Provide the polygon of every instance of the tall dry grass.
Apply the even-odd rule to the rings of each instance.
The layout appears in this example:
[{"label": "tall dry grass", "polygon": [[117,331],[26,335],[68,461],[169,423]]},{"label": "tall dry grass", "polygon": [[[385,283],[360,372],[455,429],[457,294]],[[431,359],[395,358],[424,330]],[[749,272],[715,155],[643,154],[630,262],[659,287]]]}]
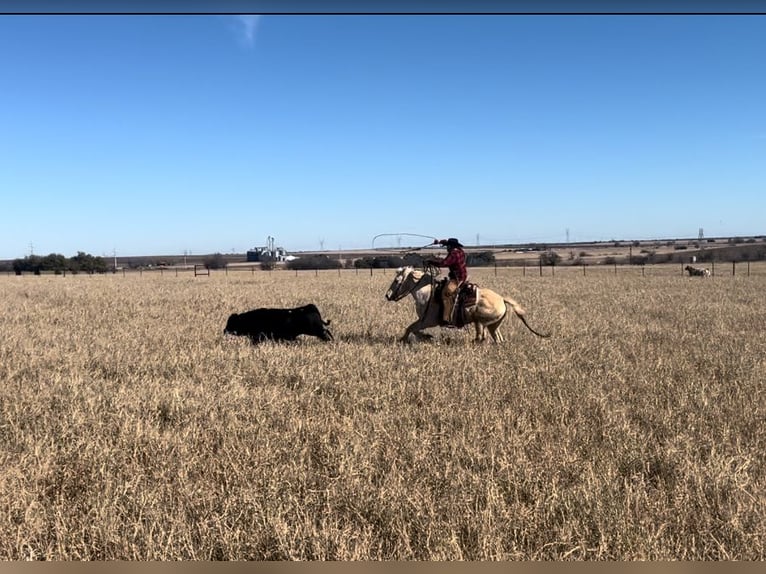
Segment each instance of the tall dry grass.
[{"label": "tall dry grass", "polygon": [[[585,559],[658,560],[763,559],[766,555],[764,380],[766,306],[763,276],[693,280],[674,273],[650,278],[631,274],[520,276],[518,271],[471,271],[474,280],[520,300],[534,326],[555,332],[550,340],[537,339],[515,319],[504,326],[505,344],[474,346],[471,331],[441,331],[433,342],[406,346],[394,342],[414,316],[411,300],[388,304],[382,299],[392,273],[214,273],[209,277],[138,276],[0,277],[0,558],[77,560],[276,559],[325,560]],[[335,343],[303,338],[296,344],[250,346],[246,340],[222,336],[227,314],[260,306],[293,306],[313,301],[333,324]]]}]

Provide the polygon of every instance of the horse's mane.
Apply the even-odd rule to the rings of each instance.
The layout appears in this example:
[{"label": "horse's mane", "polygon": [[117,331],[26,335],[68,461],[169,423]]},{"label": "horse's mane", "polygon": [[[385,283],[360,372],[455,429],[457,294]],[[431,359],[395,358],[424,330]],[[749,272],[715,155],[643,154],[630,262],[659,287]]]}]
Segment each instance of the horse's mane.
[{"label": "horse's mane", "polygon": [[424,271],[412,268],[414,269],[411,273],[411,274],[414,278],[417,281],[421,279],[426,273]]},{"label": "horse's mane", "polygon": [[411,273],[413,278],[416,283],[420,281],[425,277],[429,277],[432,280],[436,280],[437,276],[431,271],[416,269],[413,266]]}]

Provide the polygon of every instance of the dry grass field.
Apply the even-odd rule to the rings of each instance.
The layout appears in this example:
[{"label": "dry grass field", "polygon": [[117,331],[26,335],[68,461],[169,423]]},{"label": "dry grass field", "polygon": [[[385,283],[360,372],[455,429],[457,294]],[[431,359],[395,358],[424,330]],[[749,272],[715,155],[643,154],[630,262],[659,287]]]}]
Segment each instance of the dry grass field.
[{"label": "dry grass field", "polygon": [[[763,560],[766,556],[766,337],[766,269],[755,267],[752,274],[691,280],[672,266],[640,272],[557,270],[555,276],[520,275],[520,269],[470,270],[474,281],[517,299],[527,310],[531,325],[554,333],[547,341],[531,335],[515,317],[504,325],[505,344],[473,345],[471,330],[437,330],[434,342],[404,345],[394,342],[414,316],[411,298],[388,304],[383,296],[394,272],[214,272],[210,275],[0,276],[0,558],[7,560],[389,560]],[[259,306],[295,306],[313,301],[332,324],[335,343],[302,337],[297,343],[251,346],[247,340],[222,336],[227,315]]]}]

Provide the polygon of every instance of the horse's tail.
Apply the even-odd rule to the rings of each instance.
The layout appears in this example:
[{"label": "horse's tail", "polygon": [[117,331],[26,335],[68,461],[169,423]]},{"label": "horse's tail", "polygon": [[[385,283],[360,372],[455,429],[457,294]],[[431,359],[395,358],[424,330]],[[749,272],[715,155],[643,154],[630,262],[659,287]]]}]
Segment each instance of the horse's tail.
[{"label": "horse's tail", "polygon": [[525,310],[521,306],[521,305],[512,299],[503,298],[504,303],[512,309],[516,315],[531,332],[540,337],[545,338],[550,337],[550,333],[542,333],[538,332],[529,325],[526,318],[526,314]]}]

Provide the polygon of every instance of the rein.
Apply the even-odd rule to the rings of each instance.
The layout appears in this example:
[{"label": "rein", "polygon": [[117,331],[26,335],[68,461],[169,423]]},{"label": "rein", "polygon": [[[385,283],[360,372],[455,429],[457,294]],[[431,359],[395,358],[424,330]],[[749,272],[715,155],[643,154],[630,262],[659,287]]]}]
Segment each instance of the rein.
[{"label": "rein", "polygon": [[392,300],[395,302],[400,300],[409,295],[425,284],[426,282],[430,282],[432,286],[431,294],[428,305],[429,305],[433,297],[434,290],[433,287],[435,277],[429,273],[424,273],[424,275],[409,289],[395,295]]},{"label": "rein", "polygon": [[430,263],[426,263],[425,272],[421,280],[426,277],[430,275],[431,285],[431,290],[428,302],[427,301],[426,307],[423,313],[423,317],[427,317],[429,311],[436,292],[436,277],[439,272],[439,268]]}]

